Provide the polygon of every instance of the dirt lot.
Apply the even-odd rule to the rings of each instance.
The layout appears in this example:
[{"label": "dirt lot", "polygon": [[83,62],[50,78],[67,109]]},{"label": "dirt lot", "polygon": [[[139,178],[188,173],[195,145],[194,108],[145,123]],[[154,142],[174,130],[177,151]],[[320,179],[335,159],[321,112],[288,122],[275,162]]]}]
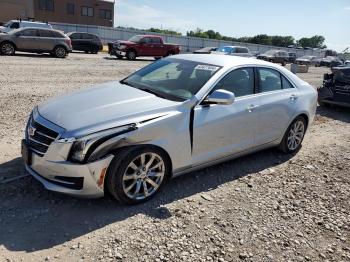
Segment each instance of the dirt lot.
[{"label": "dirt lot", "polygon": [[[7,183],[8,179],[24,175],[19,146],[26,118],[33,106],[50,97],[94,84],[121,78],[148,63],[148,60],[132,62],[115,60],[103,55],[71,54],[68,59],[61,60],[39,55],[18,55],[14,57],[0,57],[0,261],[156,261],[350,261],[350,111],[335,107],[318,109],[316,121],[307,134],[303,147],[297,155],[286,156],[273,149],[251,155],[178,178],[170,182],[159,195],[149,202],[138,206],[121,206],[109,197],[96,200],[77,199],[48,192],[36,181],[28,176]],[[311,68],[311,72],[299,76],[315,86],[320,86],[325,68]]]}]

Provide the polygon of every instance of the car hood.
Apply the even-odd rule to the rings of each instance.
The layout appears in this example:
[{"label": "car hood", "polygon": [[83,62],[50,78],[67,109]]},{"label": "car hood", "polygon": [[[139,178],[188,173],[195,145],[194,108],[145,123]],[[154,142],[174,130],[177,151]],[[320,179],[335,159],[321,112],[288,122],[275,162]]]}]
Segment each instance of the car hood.
[{"label": "car hood", "polygon": [[119,82],[110,82],[70,94],[51,99],[46,102],[39,105],[38,108],[39,114],[43,117],[66,130],[64,137],[68,137],[72,136],[76,137],[115,127],[142,121],[155,116],[155,115],[169,111],[181,103],[160,98],[154,95],[132,87],[120,84]]}]

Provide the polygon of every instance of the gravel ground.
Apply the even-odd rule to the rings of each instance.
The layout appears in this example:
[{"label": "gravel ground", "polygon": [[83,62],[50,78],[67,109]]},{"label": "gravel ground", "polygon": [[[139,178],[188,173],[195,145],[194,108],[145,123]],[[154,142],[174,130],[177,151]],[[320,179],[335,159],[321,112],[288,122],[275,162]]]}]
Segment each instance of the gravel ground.
[{"label": "gravel ground", "polygon": [[[24,174],[19,145],[27,115],[34,106],[50,97],[95,84],[121,78],[147,64],[147,59],[133,62],[115,60],[103,54],[89,55],[75,53],[64,60],[38,55],[17,55],[13,57],[0,57],[0,257],[1,261],[194,261],[350,261],[350,134],[350,110],[335,107],[318,109],[316,120],[306,136],[303,147],[298,154],[288,156],[271,149],[183,176],[173,180],[152,200],[142,205],[134,206],[121,206],[110,197],[96,200],[77,199],[49,192],[29,176],[12,181],[7,181]],[[310,72],[299,76],[315,86],[320,86],[325,68],[310,68]]]}]

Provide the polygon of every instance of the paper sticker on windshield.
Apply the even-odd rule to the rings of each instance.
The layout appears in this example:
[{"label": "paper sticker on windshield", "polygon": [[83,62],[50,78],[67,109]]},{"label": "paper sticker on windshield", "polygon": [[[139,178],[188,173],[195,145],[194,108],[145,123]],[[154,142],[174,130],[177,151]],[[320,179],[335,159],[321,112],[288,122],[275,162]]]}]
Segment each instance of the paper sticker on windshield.
[{"label": "paper sticker on windshield", "polygon": [[218,66],[204,65],[197,65],[195,68],[195,70],[204,70],[214,72],[218,70],[219,68]]}]

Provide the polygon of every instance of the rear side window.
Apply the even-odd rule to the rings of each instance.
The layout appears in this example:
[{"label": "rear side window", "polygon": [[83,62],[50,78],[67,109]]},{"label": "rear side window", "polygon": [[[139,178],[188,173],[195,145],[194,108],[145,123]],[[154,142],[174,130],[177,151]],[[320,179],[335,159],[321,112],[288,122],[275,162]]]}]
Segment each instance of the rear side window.
[{"label": "rear side window", "polygon": [[152,43],[157,44],[161,44],[161,39],[159,38],[152,38]]},{"label": "rear side window", "polygon": [[263,92],[268,92],[272,91],[281,90],[282,88],[282,84],[281,77],[280,73],[275,70],[267,68],[260,68],[258,69],[259,81],[260,91]]},{"label": "rear side window", "polygon": [[55,36],[53,34],[52,31],[46,30],[39,30],[41,38],[42,37],[50,37],[51,38]]},{"label": "rear side window", "polygon": [[233,71],[227,74],[216,86],[213,91],[215,90],[222,89],[229,91],[235,94],[236,97],[240,97],[248,95],[254,94],[254,87],[255,83],[254,78],[254,72],[253,68],[242,68]]},{"label": "rear side window", "polygon": [[248,53],[248,49],[246,48],[238,47],[240,48],[236,48],[238,54],[239,53]]},{"label": "rear side window", "polygon": [[283,89],[289,89],[294,88],[292,84],[282,75],[282,85]]}]

